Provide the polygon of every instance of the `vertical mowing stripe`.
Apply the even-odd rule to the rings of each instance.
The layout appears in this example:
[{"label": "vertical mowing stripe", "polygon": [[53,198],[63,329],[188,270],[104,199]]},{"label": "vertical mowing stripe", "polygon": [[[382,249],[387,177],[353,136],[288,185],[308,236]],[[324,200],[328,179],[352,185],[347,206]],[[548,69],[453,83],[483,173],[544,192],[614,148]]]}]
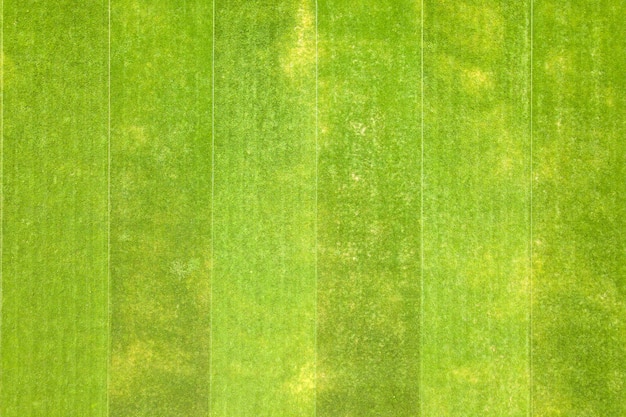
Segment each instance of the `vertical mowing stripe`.
[{"label": "vertical mowing stripe", "polygon": [[[2,202],[3,249],[9,253],[3,264],[2,415],[87,415],[102,416],[106,413],[107,333],[106,269],[107,221],[106,197],[107,169],[107,42],[106,3],[76,6],[68,3],[26,2],[2,2],[2,15],[12,23],[2,27],[2,54],[9,57],[7,69],[2,69],[2,80],[10,79],[10,90],[2,88],[2,105],[9,103],[10,112],[2,112],[2,149],[10,149],[2,158],[2,193],[10,196]],[[10,62],[19,63],[19,72],[11,72]]]},{"label": "vertical mowing stripe", "polygon": [[213,391],[212,408],[214,417],[232,415],[253,415],[310,416],[315,413],[316,355],[315,349],[316,303],[316,151],[315,4],[314,0],[293,0],[260,7],[257,3],[242,0],[225,4],[214,12],[221,25],[215,32],[216,73],[215,88],[221,93],[215,96],[215,139],[216,179],[214,192],[216,276],[213,287]]},{"label": "vertical mowing stripe", "polygon": [[420,2],[386,1],[348,2],[320,2],[319,111],[320,124],[319,135],[319,317],[318,346],[320,385],[318,392],[318,408],[320,415],[399,416],[417,416],[420,408],[420,278],[420,224],[421,152],[420,69],[421,53]]},{"label": "vertical mowing stripe", "polygon": [[463,2],[459,5],[425,1],[424,20],[428,22],[428,56],[425,49],[423,73],[429,77],[424,84],[424,115],[432,115],[428,122],[428,156],[429,194],[423,196],[424,212],[428,214],[428,227],[423,228],[424,255],[428,260],[428,269],[424,264],[422,333],[422,415],[476,416],[527,416],[528,398],[528,197],[528,13],[528,3],[511,6],[496,1],[480,2]]},{"label": "vertical mowing stripe", "polygon": [[532,403],[534,416],[560,415],[569,416],[626,416],[626,292],[626,154],[624,112],[626,83],[622,60],[626,36],[624,22],[626,3],[609,0],[583,2],[533,1],[533,98],[533,247]]},{"label": "vertical mowing stripe", "polygon": [[156,415],[206,417],[209,412],[211,335],[210,331],[211,263],[211,162],[212,32],[212,1],[188,1],[179,3],[116,0],[111,20],[111,84],[111,131],[115,130],[115,141],[111,143],[111,160],[115,162],[111,174],[112,223],[111,228],[111,354],[110,415]]}]

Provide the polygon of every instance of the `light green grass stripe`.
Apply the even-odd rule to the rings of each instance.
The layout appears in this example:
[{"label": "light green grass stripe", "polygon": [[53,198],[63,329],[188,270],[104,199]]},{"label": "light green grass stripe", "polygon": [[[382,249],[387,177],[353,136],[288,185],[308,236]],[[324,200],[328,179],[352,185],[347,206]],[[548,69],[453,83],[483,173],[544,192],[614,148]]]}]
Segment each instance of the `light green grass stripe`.
[{"label": "light green grass stripe", "polygon": [[315,1],[294,0],[274,2],[243,1],[216,2],[215,53],[215,277],[213,284],[213,366],[212,417],[313,416],[315,404],[315,45]]},{"label": "light green grass stripe", "polygon": [[106,105],[107,53],[106,7],[99,3],[79,4],[74,1],[5,1],[3,7],[3,236],[2,378],[2,397],[0,401],[0,414],[4,417],[55,416],[104,416],[106,411],[106,381],[107,335],[106,241],[107,109]]},{"label": "light green grass stripe", "polygon": [[597,417],[626,415],[626,235],[626,153],[625,134],[626,78],[623,59],[626,49],[625,2],[602,0],[597,2],[545,1],[535,3],[534,58],[534,223],[534,277],[533,363],[535,416],[580,416]]},{"label": "light green grass stripe", "polygon": [[319,1],[319,204],[318,395],[318,416],[415,416],[419,413],[420,229],[421,126],[420,3],[412,1]]},{"label": "light green grass stripe", "polygon": [[425,105],[424,274],[422,408],[424,416],[495,417],[527,415],[530,380],[528,375],[529,207],[529,118],[528,95],[529,79],[528,2],[471,1],[453,2],[425,1],[425,38],[424,64],[425,82]]},{"label": "light green grass stripe", "polygon": [[197,0],[187,2],[119,0],[112,3],[111,121],[112,125],[111,140],[111,355],[110,416],[204,417],[208,414],[209,390],[211,230],[211,26],[212,7],[210,2]]}]

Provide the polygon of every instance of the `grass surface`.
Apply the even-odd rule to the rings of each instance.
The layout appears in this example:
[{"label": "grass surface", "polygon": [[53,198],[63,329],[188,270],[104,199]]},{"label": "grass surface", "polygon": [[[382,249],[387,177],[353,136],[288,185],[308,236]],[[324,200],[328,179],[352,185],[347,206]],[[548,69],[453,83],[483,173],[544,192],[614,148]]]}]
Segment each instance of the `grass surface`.
[{"label": "grass surface", "polygon": [[319,416],[416,416],[419,410],[420,200],[420,11],[412,1],[370,1],[357,4],[347,1],[326,1],[319,5],[319,192],[318,361],[317,403]]},{"label": "grass surface", "polygon": [[602,1],[588,4],[574,2],[563,4],[553,1],[536,4],[535,33],[541,36],[535,43],[534,66],[534,126],[536,149],[534,161],[535,211],[533,250],[534,288],[533,356],[534,360],[533,396],[536,416],[578,415],[585,416],[626,416],[626,272],[626,156],[624,112],[626,83],[624,64],[626,34],[623,20],[626,10],[624,2]]},{"label": "grass surface", "polygon": [[90,3],[78,7],[71,1],[46,2],[5,0],[3,7],[2,149],[3,185],[2,257],[1,400],[0,414],[5,417],[105,415],[106,407],[107,332],[107,41],[107,10],[99,3]]},{"label": "grass surface", "polygon": [[115,2],[111,15],[111,255],[110,414],[114,416],[197,416],[208,414],[209,393],[211,226],[211,22],[212,6],[201,1],[178,6],[169,1]]},{"label": "grass surface", "polygon": [[241,0],[216,9],[215,46],[215,113],[214,244],[212,384],[212,416],[313,416],[315,379],[315,28],[315,4],[301,1],[264,2]]},{"label": "grass surface", "polygon": [[122,0],[103,2],[5,0],[2,5],[2,290],[0,415],[4,417],[77,416],[269,416],[455,416],[616,417],[625,415],[626,377],[626,149],[624,143],[624,4],[615,0],[542,2],[362,0],[208,1]]},{"label": "grass surface", "polygon": [[424,294],[422,340],[423,349],[422,410],[424,416],[528,416],[529,376],[528,338],[529,308],[530,109],[529,104],[530,72],[528,3],[470,1],[462,3],[427,1],[425,5],[424,94],[424,173]]}]

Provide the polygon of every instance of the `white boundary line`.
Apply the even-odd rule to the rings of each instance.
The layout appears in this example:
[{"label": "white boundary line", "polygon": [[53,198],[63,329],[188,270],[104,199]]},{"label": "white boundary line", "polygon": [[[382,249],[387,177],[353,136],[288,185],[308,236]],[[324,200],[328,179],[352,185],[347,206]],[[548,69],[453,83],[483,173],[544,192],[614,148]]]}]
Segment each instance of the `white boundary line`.
[{"label": "white boundary line", "polygon": [[107,111],[107,207],[107,381],[106,404],[107,417],[110,413],[110,391],[111,369],[111,271],[111,177],[111,0],[108,0],[108,14],[107,18],[108,24],[108,79],[107,94],[108,98]]},{"label": "white boundary line", "polygon": [[533,69],[534,62],[533,58],[534,36],[534,0],[530,0],[530,14],[529,18],[530,22],[530,55],[529,74],[530,78],[529,82],[530,86],[529,97],[529,139],[530,143],[529,168],[529,247],[529,315],[528,319],[529,323],[528,334],[528,352],[529,362],[528,367],[529,387],[528,412],[530,417],[534,416],[533,390],[533,350],[532,346],[533,334],[533,279],[534,277],[533,264],[533,178],[534,174],[533,169]]},{"label": "white boundary line", "polygon": [[419,397],[418,395],[420,416],[423,415],[423,364],[423,340],[424,318],[424,0],[422,0],[420,14],[421,27],[420,42],[420,62],[421,66],[420,85],[421,96],[420,107],[420,116],[421,156],[420,160],[421,164],[420,171],[420,292],[419,343],[419,384],[418,388],[419,392]]},{"label": "white boundary line", "polygon": [[211,250],[210,257],[211,261],[209,293],[209,388],[208,403],[209,417],[212,413],[213,368],[213,283],[215,274],[214,255],[215,228],[214,225],[215,175],[215,43],[216,1],[212,0],[212,28],[211,61],[211,156],[211,229],[211,241],[210,246]]},{"label": "white boundary line", "polygon": [[315,220],[314,224],[315,244],[315,317],[314,340],[315,383],[314,415],[317,416],[317,393],[318,375],[317,371],[318,367],[318,283],[319,278],[318,273],[318,201],[319,179],[318,171],[319,167],[319,86],[318,78],[319,74],[318,33],[318,1],[315,0]]}]

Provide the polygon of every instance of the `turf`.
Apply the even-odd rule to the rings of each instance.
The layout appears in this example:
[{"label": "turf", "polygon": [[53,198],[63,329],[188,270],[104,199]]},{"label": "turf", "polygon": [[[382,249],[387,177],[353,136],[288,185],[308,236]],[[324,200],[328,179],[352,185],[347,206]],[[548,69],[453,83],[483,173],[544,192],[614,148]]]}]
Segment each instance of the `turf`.
[{"label": "turf", "polygon": [[106,407],[107,333],[107,76],[107,12],[101,4],[90,3],[78,8],[72,1],[47,2],[6,0],[3,5],[2,150],[2,268],[1,389],[0,414],[5,417],[105,415]]},{"label": "turf", "polygon": [[543,2],[362,0],[206,1],[126,0],[98,1],[4,0],[1,4],[1,240],[0,413],[3,417],[130,416],[248,417],[252,416],[399,417],[568,416],[609,417],[626,415],[626,148],[624,142],[626,5],[616,0]]},{"label": "turf", "polygon": [[212,38],[211,5],[201,1],[180,5],[167,1],[124,1],[111,4],[111,183],[110,370],[109,376],[110,416],[198,416],[207,414],[209,405],[209,383],[211,255],[211,42]]},{"label": "turf", "polygon": [[528,3],[470,1],[462,3],[427,1],[425,5],[424,92],[424,248],[422,354],[423,373],[421,378],[422,412],[424,416],[528,416],[529,381],[528,330],[529,326],[530,138],[530,111],[529,100],[530,78],[530,28]]},{"label": "turf", "polygon": [[318,416],[416,416],[419,410],[420,238],[421,107],[420,64],[420,11],[415,2],[403,1],[364,2],[357,4],[347,1],[326,1],[319,4],[318,20],[319,56],[319,124],[318,251],[318,373],[317,392]]},{"label": "turf", "polygon": [[624,63],[626,34],[623,20],[626,10],[624,2],[604,1],[589,3],[574,2],[563,4],[552,2],[538,3],[535,9],[534,83],[533,114],[535,144],[534,173],[534,194],[533,267],[534,271],[533,324],[533,395],[535,416],[577,415],[586,416],[617,416],[626,415],[626,303],[626,156],[624,112],[626,81]]},{"label": "turf", "polygon": [[213,416],[313,416],[315,379],[315,172],[315,11],[313,3],[304,1],[266,2],[241,0],[231,2],[228,7],[216,6],[215,21],[215,105],[214,228],[212,328],[213,332],[211,405]]}]

